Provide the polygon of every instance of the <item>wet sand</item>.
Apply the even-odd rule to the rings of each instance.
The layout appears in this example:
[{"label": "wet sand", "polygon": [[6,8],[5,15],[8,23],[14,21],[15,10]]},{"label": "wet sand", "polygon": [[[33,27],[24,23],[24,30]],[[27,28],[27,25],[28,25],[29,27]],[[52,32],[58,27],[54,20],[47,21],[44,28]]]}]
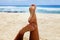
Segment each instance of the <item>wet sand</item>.
[{"label": "wet sand", "polygon": [[[22,28],[26,25],[28,24],[28,20],[29,14],[27,13],[0,13],[0,40],[14,40],[15,37],[19,31],[20,29],[21,31],[21,27]],[[41,40],[60,40],[60,14],[41,14],[37,13],[37,19],[39,32],[39,37],[40,35]],[[29,34],[29,32],[27,32],[26,34],[25,32],[24,39],[24,40],[28,40],[29,36],[28,38]]]}]

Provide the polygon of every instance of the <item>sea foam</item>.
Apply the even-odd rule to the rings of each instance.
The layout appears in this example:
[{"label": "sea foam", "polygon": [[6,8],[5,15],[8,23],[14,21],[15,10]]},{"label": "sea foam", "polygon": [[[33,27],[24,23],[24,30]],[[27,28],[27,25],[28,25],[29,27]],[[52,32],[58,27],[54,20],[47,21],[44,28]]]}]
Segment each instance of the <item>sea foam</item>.
[{"label": "sea foam", "polygon": [[[0,12],[10,12],[19,13],[17,12],[21,13],[25,13],[29,12],[29,7],[22,7],[10,6],[0,6]],[[41,7],[37,7],[36,10],[37,13],[42,13],[40,12],[45,13],[60,13],[60,8],[49,8]]]}]

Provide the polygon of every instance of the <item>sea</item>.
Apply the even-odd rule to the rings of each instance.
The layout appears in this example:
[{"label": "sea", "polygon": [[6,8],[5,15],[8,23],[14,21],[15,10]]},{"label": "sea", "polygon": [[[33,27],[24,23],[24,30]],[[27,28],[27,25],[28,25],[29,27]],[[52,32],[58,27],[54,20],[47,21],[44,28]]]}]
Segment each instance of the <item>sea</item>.
[{"label": "sea", "polygon": [[[0,12],[4,12],[13,13],[29,13],[29,7],[31,6],[27,5],[0,5]],[[60,5],[36,5],[36,13],[45,13],[50,14],[48,13],[52,14],[50,13],[56,14],[60,14]]]}]

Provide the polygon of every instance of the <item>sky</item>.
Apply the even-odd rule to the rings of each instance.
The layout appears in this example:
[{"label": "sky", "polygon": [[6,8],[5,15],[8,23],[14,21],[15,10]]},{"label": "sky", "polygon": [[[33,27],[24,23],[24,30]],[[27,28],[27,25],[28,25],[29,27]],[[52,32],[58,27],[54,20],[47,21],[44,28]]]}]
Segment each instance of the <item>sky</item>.
[{"label": "sky", "polygon": [[29,5],[33,4],[40,5],[60,5],[60,0],[0,0],[0,5]]}]

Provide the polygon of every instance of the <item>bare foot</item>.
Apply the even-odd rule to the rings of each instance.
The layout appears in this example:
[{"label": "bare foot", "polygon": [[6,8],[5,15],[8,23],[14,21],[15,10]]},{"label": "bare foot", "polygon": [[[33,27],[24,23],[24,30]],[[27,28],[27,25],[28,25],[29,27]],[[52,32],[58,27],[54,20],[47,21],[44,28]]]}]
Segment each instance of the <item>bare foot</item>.
[{"label": "bare foot", "polygon": [[33,23],[35,25],[37,21],[36,22],[36,17],[35,13],[36,7],[33,3],[29,9],[30,13],[30,17],[29,17],[28,21],[30,24]]},{"label": "bare foot", "polygon": [[29,10],[31,14],[34,13],[35,13],[35,11],[36,7],[33,3],[30,8],[29,9]]}]

